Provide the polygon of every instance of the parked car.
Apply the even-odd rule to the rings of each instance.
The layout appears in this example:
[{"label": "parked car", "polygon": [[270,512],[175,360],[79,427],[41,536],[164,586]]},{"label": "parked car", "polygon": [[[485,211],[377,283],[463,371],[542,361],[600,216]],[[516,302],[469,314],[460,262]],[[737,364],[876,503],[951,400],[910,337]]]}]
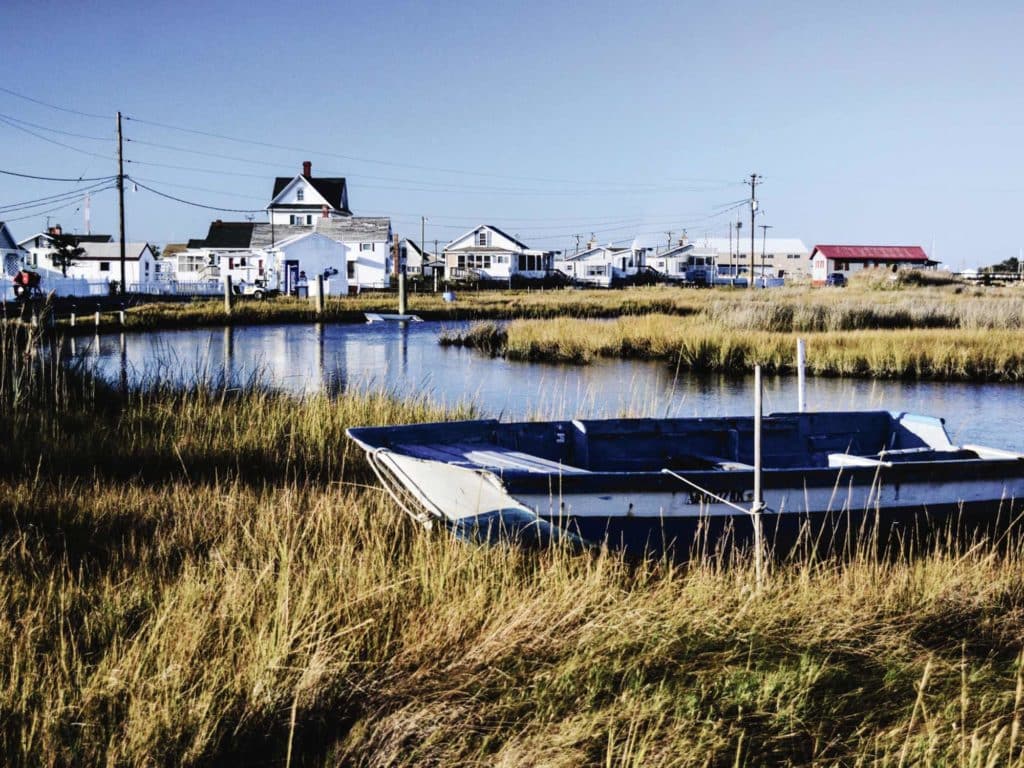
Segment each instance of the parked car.
[{"label": "parked car", "polygon": [[825,285],[828,286],[843,287],[847,285],[847,278],[841,273],[832,273],[826,277]]}]

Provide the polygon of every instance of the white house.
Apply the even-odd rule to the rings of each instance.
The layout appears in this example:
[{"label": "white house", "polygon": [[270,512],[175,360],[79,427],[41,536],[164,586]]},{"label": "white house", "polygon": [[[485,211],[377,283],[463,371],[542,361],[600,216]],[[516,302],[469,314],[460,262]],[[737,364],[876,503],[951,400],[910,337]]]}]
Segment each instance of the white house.
[{"label": "white house", "polygon": [[481,225],[452,240],[444,248],[445,278],[452,279],[474,277],[485,280],[509,280],[514,276],[529,280],[542,279],[550,273],[554,266],[554,253],[529,248],[521,242],[492,225]]},{"label": "white house", "polygon": [[935,267],[938,262],[931,260],[920,246],[815,245],[809,260],[812,265],[812,282],[817,285],[823,285],[830,274],[838,272],[847,276],[867,268],[882,267],[895,271],[899,269]]},{"label": "white house", "polygon": [[410,239],[402,239],[399,246],[399,253],[401,264],[405,269],[408,276],[422,276],[426,278],[432,278],[436,269],[441,274],[444,270],[444,259],[436,258],[429,252],[425,253],[416,242]]},{"label": "white house", "polygon": [[312,177],[312,162],[304,161],[302,173],[292,177],[279,177],[275,179],[271,201],[267,207],[269,219],[274,225],[312,226],[315,219],[324,218],[351,217],[353,213],[349,210],[346,180],[342,177]]},{"label": "white house", "polygon": [[603,287],[609,287],[614,283],[634,277],[646,268],[646,256],[649,249],[635,246],[622,247],[609,245],[597,246],[591,240],[586,250],[573,254],[566,255],[555,261],[555,268],[569,276],[576,282]]},{"label": "white house", "polygon": [[[27,266],[47,268],[52,262],[46,257],[54,250],[56,238],[64,236],[61,225],[54,225],[46,232],[40,232],[19,241],[18,245],[28,253]],[[80,234],[74,233],[66,236],[72,238],[75,245],[82,245],[86,243],[109,243],[114,241],[113,236],[108,234]]]},{"label": "white house", "polygon": [[26,265],[28,254],[18,244],[5,223],[0,220],[0,264],[2,264],[2,276],[7,282]]},{"label": "white house", "polygon": [[648,265],[665,278],[676,281],[683,281],[687,279],[687,270],[691,265],[691,255],[696,246],[692,243],[682,243],[667,250],[651,254],[647,260]]},{"label": "white house", "polygon": [[[268,275],[274,270],[280,270],[286,287],[301,285],[304,280],[312,295],[315,291],[318,276],[324,277],[324,295],[347,295],[349,290],[347,274],[347,246],[319,232],[306,231],[279,242],[274,246],[258,253],[266,253]],[[273,281],[268,278],[268,285]]]}]

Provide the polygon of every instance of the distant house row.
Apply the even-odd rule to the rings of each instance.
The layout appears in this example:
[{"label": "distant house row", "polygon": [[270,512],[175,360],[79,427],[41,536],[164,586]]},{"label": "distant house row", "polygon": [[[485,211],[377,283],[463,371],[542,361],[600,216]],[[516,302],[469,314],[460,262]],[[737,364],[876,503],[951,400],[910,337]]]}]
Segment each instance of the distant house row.
[{"label": "distant house row", "polygon": [[[750,243],[726,238],[683,239],[659,248],[589,242],[575,253],[534,249],[494,225],[482,224],[449,241],[439,253],[429,254],[413,239],[394,241],[390,217],[356,217],[351,210],[345,177],[314,177],[308,160],[296,176],[275,178],[265,223],[213,220],[204,237],[169,245],[157,259],[157,249],[145,242],[125,243],[125,279],[129,292],[217,293],[228,277],[236,285],[259,285],[291,294],[302,284],[311,289],[322,276],[325,293],[334,295],[390,287],[399,268],[414,277],[513,283],[549,279],[601,287],[639,280],[739,284],[749,280]],[[25,265],[43,273],[44,284],[78,293],[103,291],[120,278],[120,245],[109,235],[74,235],[73,243],[82,250],[70,266],[54,264],[52,252],[63,234],[59,226],[16,242],[0,221],[0,251],[8,277]],[[791,276],[810,276],[815,283],[824,283],[828,274],[872,267],[935,266],[920,247],[819,245],[810,253],[800,239],[762,238],[755,242],[754,278],[764,284]]]}]

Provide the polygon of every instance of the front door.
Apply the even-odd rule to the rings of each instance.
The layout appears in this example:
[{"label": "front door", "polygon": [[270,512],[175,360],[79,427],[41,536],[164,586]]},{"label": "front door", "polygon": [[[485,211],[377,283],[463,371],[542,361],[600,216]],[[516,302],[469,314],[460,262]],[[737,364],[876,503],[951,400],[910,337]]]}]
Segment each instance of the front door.
[{"label": "front door", "polygon": [[299,264],[298,260],[284,260],[284,277],[285,281],[284,292],[286,295],[290,295],[294,292],[298,281],[299,269]]}]

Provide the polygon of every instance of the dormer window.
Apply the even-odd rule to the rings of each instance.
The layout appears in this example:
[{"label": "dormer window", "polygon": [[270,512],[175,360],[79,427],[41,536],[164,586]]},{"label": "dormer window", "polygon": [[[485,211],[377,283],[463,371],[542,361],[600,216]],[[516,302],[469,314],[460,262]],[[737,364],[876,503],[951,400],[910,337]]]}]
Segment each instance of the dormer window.
[{"label": "dormer window", "polygon": [[485,247],[488,245],[488,233],[486,230],[482,230],[478,233],[477,240],[477,245]]},{"label": "dormer window", "polygon": [[296,199],[299,203],[304,201],[304,189],[301,187],[296,190]]}]

